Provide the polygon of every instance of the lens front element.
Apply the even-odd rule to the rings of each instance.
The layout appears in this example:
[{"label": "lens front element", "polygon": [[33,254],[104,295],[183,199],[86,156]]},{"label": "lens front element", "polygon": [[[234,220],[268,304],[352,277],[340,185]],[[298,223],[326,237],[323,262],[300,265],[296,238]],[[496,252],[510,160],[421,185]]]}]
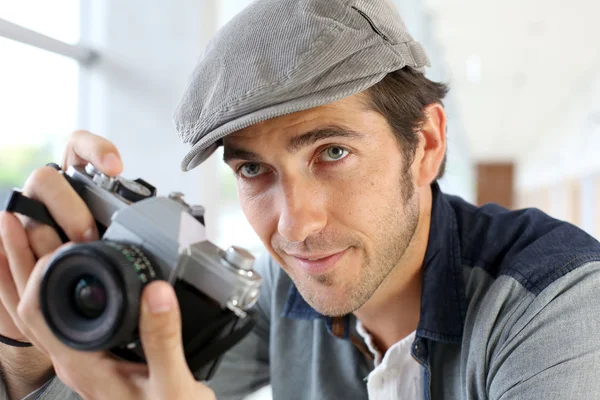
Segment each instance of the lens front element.
[{"label": "lens front element", "polygon": [[98,279],[89,275],[81,277],[77,283],[73,295],[73,302],[75,305],[78,312],[83,316],[89,318],[98,318],[103,313],[106,308],[107,298],[106,293],[106,289]]},{"label": "lens front element", "polygon": [[80,350],[107,350],[132,340],[136,330],[139,318],[139,301],[143,287],[149,282],[158,278],[156,268],[141,248],[132,244],[100,240],[95,242],[75,244],[66,248],[52,258],[47,266],[42,279],[40,291],[40,304],[44,317],[52,331],[63,343]]}]

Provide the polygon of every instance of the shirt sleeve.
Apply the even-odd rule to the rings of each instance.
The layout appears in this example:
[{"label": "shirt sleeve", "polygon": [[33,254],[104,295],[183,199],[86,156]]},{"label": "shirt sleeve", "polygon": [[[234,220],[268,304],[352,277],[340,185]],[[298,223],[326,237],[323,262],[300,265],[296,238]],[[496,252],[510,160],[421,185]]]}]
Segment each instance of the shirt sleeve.
[{"label": "shirt sleeve", "polygon": [[538,400],[579,399],[584,400],[600,399],[600,305],[600,263],[593,262],[568,273],[547,287],[521,312],[515,323],[505,327],[498,345],[491,355],[487,372],[487,381],[489,400],[510,400],[525,399]]},{"label": "shirt sleeve", "polygon": [[39,388],[35,390],[23,398],[22,400],[34,400],[38,398],[39,396],[47,387],[52,381],[53,377],[52,379],[50,379],[43,385]]},{"label": "shirt sleeve", "polygon": [[[55,376],[46,382],[46,383],[20,400],[81,400],[81,397],[73,391]],[[7,400],[9,399],[4,382],[0,379],[0,400]]]}]

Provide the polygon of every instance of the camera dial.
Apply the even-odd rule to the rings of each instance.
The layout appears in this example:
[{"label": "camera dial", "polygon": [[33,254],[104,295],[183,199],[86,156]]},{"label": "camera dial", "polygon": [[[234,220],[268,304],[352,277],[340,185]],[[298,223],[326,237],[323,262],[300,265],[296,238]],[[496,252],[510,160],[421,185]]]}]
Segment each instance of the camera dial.
[{"label": "camera dial", "polygon": [[135,202],[154,196],[157,190],[152,185],[141,179],[131,180],[121,177],[113,177],[106,175],[98,170],[97,168],[90,163],[88,163],[85,168],[85,172],[89,175],[94,182],[103,188],[117,194],[127,201],[130,202]]}]

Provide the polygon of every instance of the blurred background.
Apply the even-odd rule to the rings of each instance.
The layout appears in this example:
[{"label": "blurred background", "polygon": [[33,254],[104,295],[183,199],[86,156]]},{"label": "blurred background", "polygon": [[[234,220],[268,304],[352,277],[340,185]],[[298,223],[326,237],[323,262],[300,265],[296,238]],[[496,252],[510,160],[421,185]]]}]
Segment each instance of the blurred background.
[{"label": "blurred background", "polygon": [[[188,147],[180,143],[172,124],[172,114],[187,80],[209,37],[247,4],[249,0],[92,0],[0,0],[0,204],[13,187],[21,187],[27,175],[36,167],[60,159],[68,135],[76,129],[85,129],[104,136],[118,145],[125,164],[124,176],[141,177],[156,185],[160,194],[182,190],[189,202],[205,205],[208,237],[222,247],[236,244],[260,252],[260,243],[240,212],[233,176],[220,160],[220,151],[202,166],[188,173],[180,172],[180,162]],[[394,0],[413,36],[424,45],[434,66],[427,71],[430,78],[450,83],[451,91],[445,105],[449,116],[447,173],[441,184],[444,190],[479,204],[493,201],[510,208],[536,207],[558,218],[571,222],[600,238],[600,138],[600,52],[598,48],[600,3],[590,0],[573,0],[567,3],[557,0]]]}]

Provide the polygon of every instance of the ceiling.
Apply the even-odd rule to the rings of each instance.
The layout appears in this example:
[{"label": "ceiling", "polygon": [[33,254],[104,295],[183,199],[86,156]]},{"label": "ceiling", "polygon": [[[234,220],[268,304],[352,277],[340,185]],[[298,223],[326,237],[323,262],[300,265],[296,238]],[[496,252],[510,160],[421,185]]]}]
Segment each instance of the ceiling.
[{"label": "ceiling", "polygon": [[501,1],[479,0],[423,0],[431,16],[435,37],[446,61],[450,77],[449,81],[474,158],[480,160],[519,160],[542,144],[547,136],[556,134],[556,130],[564,126],[567,110],[586,90],[592,81],[600,72],[600,3],[596,0],[509,0]]}]

